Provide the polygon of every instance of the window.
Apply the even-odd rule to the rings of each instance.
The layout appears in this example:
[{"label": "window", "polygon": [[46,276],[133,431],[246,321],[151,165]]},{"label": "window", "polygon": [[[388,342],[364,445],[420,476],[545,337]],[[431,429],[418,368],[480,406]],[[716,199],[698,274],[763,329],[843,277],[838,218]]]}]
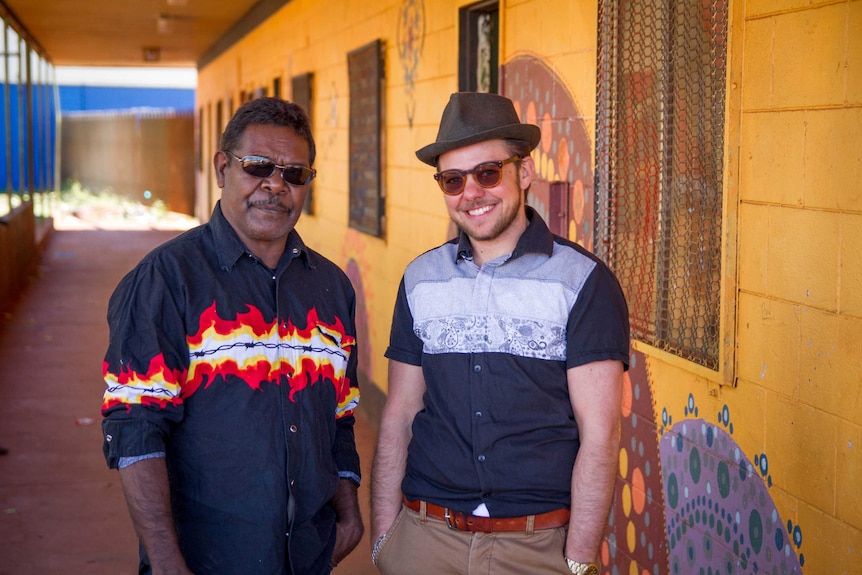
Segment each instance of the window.
[{"label": "window", "polygon": [[459,15],[459,90],[496,93],[498,92],[498,71],[499,65],[498,52],[499,48],[498,35],[499,21],[498,2],[494,0],[477,3],[461,9]]},{"label": "window", "polygon": [[378,237],[383,235],[384,219],[384,198],[382,182],[383,112],[384,51],[382,41],[376,40],[348,54],[348,69],[350,92],[349,121],[349,223],[351,227]]},{"label": "window", "polygon": [[599,1],[596,162],[597,220],[596,252],[609,263],[621,281],[629,303],[633,338],[713,370],[720,368],[721,250],[725,89],[728,0],[715,0],[706,3],[635,0],[629,2]]}]

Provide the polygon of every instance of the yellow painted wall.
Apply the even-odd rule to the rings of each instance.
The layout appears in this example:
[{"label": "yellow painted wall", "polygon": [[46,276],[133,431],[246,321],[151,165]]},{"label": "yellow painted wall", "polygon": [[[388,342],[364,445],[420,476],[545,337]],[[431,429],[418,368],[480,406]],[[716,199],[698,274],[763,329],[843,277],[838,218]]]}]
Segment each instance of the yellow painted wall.
[{"label": "yellow painted wall", "polygon": [[[627,384],[631,401],[626,416],[615,518],[600,559],[606,568],[632,574],[660,572],[694,573],[709,561],[685,565],[682,541],[666,528],[689,520],[668,506],[672,451],[684,426],[715,432],[724,442],[707,461],[729,463],[742,470],[731,475],[730,493],[703,507],[703,525],[684,538],[731,553],[740,533],[723,542],[710,522],[738,512],[757,504],[774,509],[756,546],[791,573],[858,573],[862,554],[862,232],[862,1],[763,0],[731,3],[728,64],[722,317],[723,357],[730,358],[720,372],[713,372],[638,343]],[[359,265],[368,329],[363,371],[381,392],[387,391],[385,351],[396,290],[405,265],[416,255],[448,239],[449,221],[430,169],[415,158],[414,151],[435,138],[438,120],[450,93],[457,89],[458,10],[465,1],[349,0],[294,0],[199,72],[198,105],[203,111],[202,140],[205,170],[211,170],[217,127],[213,126],[216,101],[240,103],[241,92],[250,93],[280,77],[287,98],[292,76],[313,71],[313,123],[318,150],[314,213],[303,215],[297,228],[307,243],[342,266]],[[565,94],[573,103],[595,153],[596,3],[585,0],[515,0],[501,3],[500,64],[526,56],[542,63],[560,81],[551,98]],[[347,53],[379,38],[385,45],[384,147],[385,235],[377,238],[348,228],[348,153],[349,93]],[[417,3],[424,8],[417,67],[410,71],[399,55],[402,10]],[[198,173],[199,205],[219,197],[207,171]],[[548,174],[555,173],[555,159],[537,150],[537,164]],[[753,523],[742,517],[742,555],[751,544]],[[755,572],[745,561],[731,572]]]},{"label": "yellow painted wall", "polygon": [[862,554],[862,477],[862,185],[862,2],[746,2],[743,51],[735,60],[742,69],[739,169],[739,292],[737,388],[723,393],[753,424],[741,444],[746,450],[766,449],[778,462],[770,467],[775,486],[770,492],[794,521],[804,526],[806,540],[803,548],[813,573],[859,573]]}]

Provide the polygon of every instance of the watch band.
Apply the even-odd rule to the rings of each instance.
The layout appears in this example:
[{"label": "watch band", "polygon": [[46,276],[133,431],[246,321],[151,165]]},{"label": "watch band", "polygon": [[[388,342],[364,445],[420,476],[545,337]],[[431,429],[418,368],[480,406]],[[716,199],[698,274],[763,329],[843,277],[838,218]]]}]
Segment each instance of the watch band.
[{"label": "watch band", "polygon": [[385,533],[379,537],[375,542],[372,549],[372,561],[373,565],[377,565],[378,556],[380,548],[383,543],[388,537],[388,533]]},{"label": "watch band", "polygon": [[598,566],[594,563],[581,563],[568,558],[566,558],[567,566],[574,575],[599,575]]}]

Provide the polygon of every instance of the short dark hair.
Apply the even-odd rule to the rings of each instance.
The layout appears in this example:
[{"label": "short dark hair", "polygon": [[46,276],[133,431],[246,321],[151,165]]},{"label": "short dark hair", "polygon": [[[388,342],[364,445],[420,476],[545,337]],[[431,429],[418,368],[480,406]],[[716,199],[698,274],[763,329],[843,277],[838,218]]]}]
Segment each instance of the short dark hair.
[{"label": "short dark hair", "polygon": [[316,154],[316,149],[308,117],[304,110],[297,104],[274,97],[264,97],[252,100],[242,105],[231,118],[222,135],[220,150],[225,151],[234,151],[246,129],[251,125],[268,125],[283,126],[293,128],[299,136],[307,141],[309,149],[309,164],[313,166]]},{"label": "short dark hair", "polygon": [[[510,155],[517,156],[522,159],[530,155],[533,149],[529,142],[516,139],[506,139],[505,141],[507,149],[509,150]],[[520,167],[521,160],[517,160],[516,167]]]}]

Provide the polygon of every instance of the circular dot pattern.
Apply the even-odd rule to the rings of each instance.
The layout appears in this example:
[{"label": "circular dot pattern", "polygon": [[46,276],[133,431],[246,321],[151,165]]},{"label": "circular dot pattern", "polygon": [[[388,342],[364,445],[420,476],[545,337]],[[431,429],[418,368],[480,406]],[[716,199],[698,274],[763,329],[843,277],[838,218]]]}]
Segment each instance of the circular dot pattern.
[{"label": "circular dot pattern", "polygon": [[[735,575],[741,573],[762,573],[778,575],[801,573],[803,558],[797,555],[787,534],[793,532],[789,524],[785,529],[763,479],[767,474],[766,458],[762,454],[757,457],[757,467],[748,459],[726,430],[731,430],[729,409],[725,406],[719,414],[717,424],[691,418],[669,427],[660,440],[661,465],[664,474],[666,534],[671,573],[718,575]],[[693,396],[689,396],[687,411],[689,415],[697,412]]]}]

